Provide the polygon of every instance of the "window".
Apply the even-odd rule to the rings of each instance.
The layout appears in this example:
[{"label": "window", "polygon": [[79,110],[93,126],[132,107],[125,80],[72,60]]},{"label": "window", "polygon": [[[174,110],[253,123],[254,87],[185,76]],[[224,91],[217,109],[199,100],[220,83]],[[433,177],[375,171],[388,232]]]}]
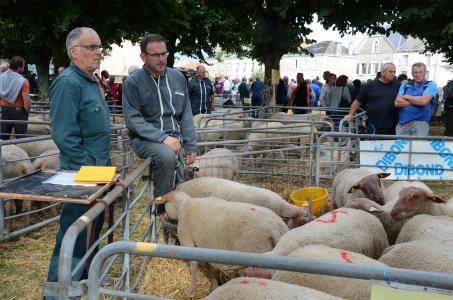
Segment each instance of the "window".
[{"label": "window", "polygon": [[403,55],[403,66],[406,66],[407,68],[408,64],[408,55]]},{"label": "window", "polygon": [[246,71],[247,63],[245,62],[243,67],[243,71]]},{"label": "window", "polygon": [[298,66],[298,61],[296,58],[295,63],[295,67],[297,70]]},{"label": "window", "polygon": [[362,74],[366,74],[366,68],[367,64],[363,62],[364,63],[359,63],[359,72],[357,73]]},{"label": "window", "polygon": [[359,74],[360,74],[360,64],[357,64],[356,73]]},{"label": "window", "polygon": [[375,62],[374,62],[370,64],[370,74],[376,74],[378,71],[379,67],[379,63]]},{"label": "window", "polygon": [[431,65],[431,60],[432,56],[433,55],[430,54],[426,55],[426,65],[429,66]]},{"label": "window", "polygon": [[376,39],[375,39],[372,44],[372,53],[379,53],[379,41]]},{"label": "window", "polygon": [[427,71],[426,72],[426,79],[429,80],[430,79],[429,75],[431,75],[429,73],[431,72]]}]

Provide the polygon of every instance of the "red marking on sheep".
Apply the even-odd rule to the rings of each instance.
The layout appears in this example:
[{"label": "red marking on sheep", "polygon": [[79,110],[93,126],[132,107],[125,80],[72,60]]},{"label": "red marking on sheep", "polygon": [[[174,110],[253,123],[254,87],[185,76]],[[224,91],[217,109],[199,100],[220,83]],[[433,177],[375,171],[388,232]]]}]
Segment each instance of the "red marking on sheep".
[{"label": "red marking on sheep", "polygon": [[342,251],[341,254],[341,256],[346,263],[353,263],[351,259],[350,261],[350,259],[347,252],[346,251]]},{"label": "red marking on sheep", "polygon": [[256,212],[256,208],[253,207],[251,208],[250,209],[251,212]]},{"label": "red marking on sheep", "polygon": [[319,223],[336,223],[337,219],[337,214],[340,213],[344,214],[348,214],[348,212],[347,211],[335,210],[330,212],[331,216],[332,217],[328,220],[317,219],[316,221]]},{"label": "red marking on sheep", "polygon": [[258,281],[258,283],[257,281],[258,285],[263,286],[267,286],[270,284],[268,282],[262,281]]},{"label": "red marking on sheep", "polygon": [[246,285],[250,284],[250,281],[248,280],[241,280],[240,283],[242,285]]}]

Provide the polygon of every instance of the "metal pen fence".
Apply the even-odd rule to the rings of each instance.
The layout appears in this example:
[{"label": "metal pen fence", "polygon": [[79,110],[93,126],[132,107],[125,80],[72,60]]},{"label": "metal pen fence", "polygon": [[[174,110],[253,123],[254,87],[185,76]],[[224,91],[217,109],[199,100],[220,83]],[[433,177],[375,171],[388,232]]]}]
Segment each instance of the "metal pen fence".
[{"label": "metal pen fence", "polygon": [[101,281],[102,267],[105,260],[112,255],[125,254],[188,260],[210,263],[271,269],[353,278],[369,280],[377,280],[384,281],[390,284],[394,282],[425,286],[449,290],[453,290],[453,274],[430,272],[389,267],[381,265],[347,264],[325,261],[320,261],[291,257],[269,255],[212,249],[174,246],[160,244],[127,242],[123,241],[113,243],[103,248],[97,253],[90,266],[88,282],[88,300],[100,299],[102,294],[112,297],[122,297],[134,299],[168,299],[158,297],[104,288]]},{"label": "metal pen fence", "polygon": [[[149,205],[149,199],[153,199],[153,192],[151,178],[148,170],[151,160],[147,159],[121,181],[108,193],[100,199],[83,215],[69,227],[63,239],[60,252],[60,261],[58,273],[58,282],[45,282],[43,292],[44,296],[61,297],[58,299],[67,299],[73,297],[79,297],[86,294],[86,280],[74,281],[72,277],[85,267],[90,257],[96,252],[96,248],[111,242],[108,237],[113,235],[118,239],[126,241],[131,240],[156,242],[158,232],[155,207]],[[128,254],[113,256],[104,266],[102,278],[109,274],[115,274],[114,288],[128,291],[136,289],[143,274],[148,258],[133,258]],[[79,234],[86,230],[91,223],[110,206],[115,205],[116,199],[121,199],[121,211],[112,226],[102,233],[99,238],[91,244],[83,258],[75,264],[73,257],[75,242]],[[145,219],[148,215],[150,220]],[[144,224],[145,220],[150,223]]]},{"label": "metal pen fence", "polygon": [[[31,201],[8,199],[0,199],[0,241],[7,240],[43,227],[59,220],[58,210],[61,205],[58,203],[35,202]],[[38,135],[38,136],[7,140],[0,140],[0,153],[2,154],[6,151],[14,154],[14,158],[9,155],[8,159],[3,155],[0,164],[0,181],[4,184],[24,174],[19,173],[19,169],[25,165],[27,172],[33,171],[35,167],[40,167],[36,163],[39,159],[43,159],[58,155],[56,147],[51,141],[50,135]],[[112,126],[112,130],[110,152],[111,159],[113,164],[123,176],[135,168],[135,156],[128,143],[128,138],[124,126]],[[23,149],[32,149],[34,153],[41,147],[36,143],[44,143],[45,150],[55,150],[56,153],[49,154],[37,153],[33,155],[27,153],[26,157],[22,157],[16,153],[18,148],[8,149],[9,145],[13,145]],[[5,178],[4,174],[9,174],[9,178]],[[33,203],[40,204],[35,208]],[[59,162],[55,157],[55,163]],[[13,178],[10,174],[16,174]]]},{"label": "metal pen fence", "polygon": [[[423,137],[396,135],[383,135],[340,133],[325,133],[318,138],[315,148],[316,152],[316,165],[313,185],[322,186],[330,190],[333,179],[338,172],[346,168],[373,168],[378,172],[388,172],[394,175],[391,180],[385,180],[386,184],[396,180],[422,180],[435,192],[447,199],[453,195],[453,172],[452,168],[453,162],[453,156],[449,147],[445,146],[447,142],[453,142],[453,137]],[[370,144],[372,149],[361,148],[361,142],[366,142]],[[444,165],[434,161],[438,156],[444,161]],[[404,157],[403,162],[395,163],[397,157]],[[341,142],[335,143],[328,143],[337,137]],[[371,155],[379,157],[371,161]],[[391,143],[390,147],[385,147],[385,143]]]}]

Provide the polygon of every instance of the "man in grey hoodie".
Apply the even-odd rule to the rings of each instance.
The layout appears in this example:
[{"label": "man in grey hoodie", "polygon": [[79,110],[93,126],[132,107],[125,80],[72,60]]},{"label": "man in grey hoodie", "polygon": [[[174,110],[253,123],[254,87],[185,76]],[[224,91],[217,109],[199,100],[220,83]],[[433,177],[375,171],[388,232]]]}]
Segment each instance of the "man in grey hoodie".
[{"label": "man in grey hoodie", "polygon": [[[148,34],[140,41],[140,56],[144,64],[143,68],[133,73],[126,79],[123,89],[123,108],[126,125],[128,129],[133,150],[142,158],[151,157],[153,161],[152,168],[154,180],[154,194],[156,198],[170,192],[178,182],[184,181],[184,163],[182,155],[182,148],[184,148],[185,164],[191,164],[195,161],[197,154],[196,138],[186,80],[183,74],[176,70],[166,67],[168,54],[165,41],[160,35]],[[158,206],[158,213],[164,213],[163,206]]]}]

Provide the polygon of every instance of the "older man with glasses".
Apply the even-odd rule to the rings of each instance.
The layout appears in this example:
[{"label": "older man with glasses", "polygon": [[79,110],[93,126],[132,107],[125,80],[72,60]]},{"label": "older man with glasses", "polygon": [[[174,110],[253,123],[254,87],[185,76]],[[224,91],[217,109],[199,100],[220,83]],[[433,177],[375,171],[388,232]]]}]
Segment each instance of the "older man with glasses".
[{"label": "older man with glasses", "polygon": [[[195,160],[197,154],[196,137],[186,79],[182,73],[176,70],[166,67],[168,54],[165,41],[160,35],[148,34],[140,41],[140,56],[144,64],[143,68],[130,75],[126,80],[123,87],[123,109],[126,126],[129,130],[131,147],[142,158],[151,157],[153,161],[152,169],[153,173],[154,193],[156,198],[170,192],[175,186],[184,179],[184,165],[182,148],[184,148],[185,164],[192,164]],[[163,205],[159,205],[157,209],[159,215],[165,211]]]},{"label": "older man with glasses", "polygon": [[[83,165],[102,166],[110,165],[109,149],[110,137],[109,112],[97,80],[93,75],[94,71],[99,68],[101,59],[101,42],[97,32],[90,28],[80,27],[72,30],[68,35],[66,41],[66,47],[71,63],[53,82],[49,91],[52,126],[52,137],[60,151],[60,167],[64,170],[79,170]],[[69,226],[88,210],[88,205],[66,203],[63,208],[60,220],[60,227],[56,237],[56,244],[52,255],[47,282],[57,282],[59,256],[62,240]],[[73,255],[74,267],[86,253],[87,234],[85,230],[77,238]],[[95,230],[95,239],[97,239],[103,224],[103,214],[94,222]],[[83,267],[72,279],[77,281],[86,276]],[[54,297],[46,297],[47,300]]]}]

